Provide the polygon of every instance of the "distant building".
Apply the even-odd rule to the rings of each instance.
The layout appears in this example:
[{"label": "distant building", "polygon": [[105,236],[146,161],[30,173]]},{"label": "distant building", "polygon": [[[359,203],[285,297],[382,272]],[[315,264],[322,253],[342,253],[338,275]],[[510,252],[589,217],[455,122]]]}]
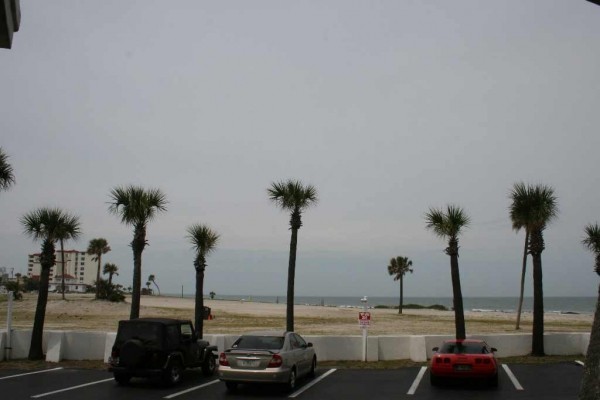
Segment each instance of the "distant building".
[{"label": "distant building", "polygon": [[[92,286],[96,280],[97,268],[97,261],[92,260],[93,255],[87,254],[86,252],[73,250],[64,250],[65,266],[64,270],[65,278],[65,287],[66,291],[77,292],[85,292],[88,286]],[[61,287],[62,275],[62,265],[61,250],[55,251],[55,265],[50,269],[49,286],[49,291],[55,291]],[[34,279],[39,279],[41,270],[40,257],[40,253],[28,254],[28,262],[27,277]]]},{"label": "distant building", "polygon": [[[75,292],[84,293],[87,291],[88,285],[78,283],[76,278],[70,275],[65,274],[65,292]],[[62,275],[55,275],[54,280],[49,283],[49,292],[60,292],[62,288]]]}]

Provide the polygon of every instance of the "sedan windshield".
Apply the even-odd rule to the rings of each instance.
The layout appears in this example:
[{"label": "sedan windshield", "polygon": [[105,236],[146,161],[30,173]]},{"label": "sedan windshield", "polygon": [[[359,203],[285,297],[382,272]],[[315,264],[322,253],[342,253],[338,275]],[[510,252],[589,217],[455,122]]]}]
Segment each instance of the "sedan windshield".
[{"label": "sedan windshield", "polygon": [[282,348],[284,343],[284,337],[278,336],[242,336],[233,344],[232,348],[237,349],[247,349],[270,350],[278,350]]}]

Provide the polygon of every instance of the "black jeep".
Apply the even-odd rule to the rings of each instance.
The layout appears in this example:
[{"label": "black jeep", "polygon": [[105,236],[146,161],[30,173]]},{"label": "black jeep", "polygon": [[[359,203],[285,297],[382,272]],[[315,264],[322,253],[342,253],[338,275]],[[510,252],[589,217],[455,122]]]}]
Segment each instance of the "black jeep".
[{"label": "black jeep", "polygon": [[113,373],[116,381],[120,384],[127,384],[132,377],[160,377],[166,383],[172,385],[178,383],[182,377],[182,373],[185,368],[201,367],[205,375],[212,375],[216,369],[217,346],[210,346],[208,342],[198,339],[191,321],[163,318],[141,318],[130,320],[123,320],[119,322],[118,330],[111,354],[109,371]]}]

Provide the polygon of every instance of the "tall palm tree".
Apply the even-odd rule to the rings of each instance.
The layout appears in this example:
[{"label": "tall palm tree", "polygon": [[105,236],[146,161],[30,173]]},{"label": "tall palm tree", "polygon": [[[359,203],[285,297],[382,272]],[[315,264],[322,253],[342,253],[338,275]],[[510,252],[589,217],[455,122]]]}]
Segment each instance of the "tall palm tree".
[{"label": "tall palm tree", "polygon": [[107,253],[112,250],[109,245],[107,240],[103,238],[97,238],[90,240],[86,253],[94,255],[91,260],[97,261],[96,291],[95,298],[99,300],[100,283],[100,279],[101,263],[102,255]]},{"label": "tall palm tree", "polygon": [[110,195],[111,199],[109,207],[109,212],[121,217],[121,222],[127,226],[133,226],[134,230],[133,239],[131,243],[134,261],[132,302],[131,306],[130,319],[134,319],[139,317],[142,265],[142,253],[147,244],[146,235],[148,223],[154,219],[158,213],[166,211],[166,206],[167,202],[165,194],[160,189],[145,189],[139,186],[130,185],[125,187],[117,187],[111,190]]},{"label": "tall palm tree", "polygon": [[547,226],[558,214],[557,198],[552,187],[543,184],[527,185],[522,184],[520,188],[520,194],[510,208],[519,216],[517,221],[529,234],[527,252],[532,255],[533,269],[533,302],[532,356],[544,356],[544,317],[543,294],[542,253],[545,248],[543,233]]},{"label": "tall palm tree", "polygon": [[458,237],[461,233],[470,223],[470,219],[462,208],[454,205],[448,205],[445,210],[432,208],[425,214],[426,228],[431,230],[440,238],[448,240],[448,246],[445,250],[445,253],[450,256],[451,272],[451,276],[453,291],[453,303],[455,315],[455,321],[456,339],[466,339],[464,312],[460,279],[458,259],[459,255]]},{"label": "tall palm tree", "polygon": [[38,360],[43,358],[42,340],[43,336],[43,330],[48,293],[48,287],[50,270],[55,263],[55,243],[59,236],[66,230],[74,231],[73,227],[68,227],[65,225],[76,223],[76,218],[61,209],[55,208],[40,208],[26,214],[21,218],[21,223],[24,228],[24,233],[35,241],[40,240],[42,244],[40,259],[41,268],[40,277],[40,284],[37,303],[32,332],[30,348],[28,358],[31,360]]},{"label": "tall palm tree", "polygon": [[400,281],[400,291],[399,310],[399,314],[402,314],[403,310],[403,279],[405,274],[413,272],[412,268],[413,262],[406,257],[397,256],[399,257],[392,258],[388,267],[388,271],[389,275],[393,276],[394,281]]},{"label": "tall palm tree", "polygon": [[206,265],[206,257],[215,249],[220,237],[218,233],[206,225],[200,224],[195,224],[187,228],[188,238],[192,244],[196,254],[194,261],[194,266],[196,273],[195,313],[195,324],[199,337],[202,338],[203,334],[203,317],[204,311],[203,292],[204,276]]},{"label": "tall palm tree", "polygon": [[154,274],[150,274],[148,278],[148,281],[153,283],[156,287],[158,292],[159,297],[160,295],[160,290],[157,284],[156,283],[156,278]]},{"label": "tall palm tree", "polygon": [[64,241],[69,240],[77,240],[79,237],[81,232],[80,227],[80,222],[78,217],[74,216],[69,216],[70,220],[63,224],[62,229],[58,233],[57,238],[59,242],[60,246],[61,254],[61,285],[62,299],[65,300],[65,264],[64,245]]},{"label": "tall palm tree", "polygon": [[[579,400],[595,400],[600,398],[600,286],[599,286],[597,303],[585,362],[582,382],[579,394]],[[596,223],[592,225],[585,226],[585,236],[581,243],[595,254],[595,272],[600,276],[600,226]]]},{"label": "tall palm tree", "polygon": [[17,273],[15,274],[16,280],[16,291],[19,292],[20,288],[20,279],[22,275],[21,273]]},{"label": "tall palm tree", "polygon": [[512,202],[509,211],[513,229],[518,232],[523,227],[525,231],[525,240],[523,254],[520,287],[520,295],[518,305],[516,324],[515,330],[520,330],[520,322],[522,311],[522,307],[524,296],[525,281],[529,239],[530,234],[528,229],[527,222],[530,218],[530,209],[527,205],[528,192],[528,188],[524,183],[520,182],[513,185],[510,195]]},{"label": "tall palm tree", "polygon": [[7,190],[16,182],[15,179],[12,166],[8,162],[8,157],[0,146],[0,191]]},{"label": "tall palm tree", "polygon": [[286,322],[286,331],[294,331],[294,293],[297,244],[298,231],[302,225],[301,215],[303,211],[312,205],[316,204],[318,200],[316,187],[309,185],[305,186],[299,181],[290,179],[286,181],[273,182],[267,190],[270,200],[282,209],[291,213],[290,220],[290,226],[291,234],[289,258],[288,270],[287,293]]},{"label": "tall palm tree", "polygon": [[119,275],[118,272],[118,267],[116,264],[110,263],[105,263],[104,267],[103,268],[103,274],[108,274],[109,276],[108,282],[109,286],[111,288],[113,275]]}]

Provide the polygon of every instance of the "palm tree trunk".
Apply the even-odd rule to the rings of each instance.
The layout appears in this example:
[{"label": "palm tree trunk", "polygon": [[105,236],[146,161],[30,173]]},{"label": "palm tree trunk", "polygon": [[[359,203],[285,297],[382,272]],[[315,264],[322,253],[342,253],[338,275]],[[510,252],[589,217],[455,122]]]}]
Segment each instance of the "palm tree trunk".
[{"label": "palm tree trunk", "polygon": [[202,339],[203,335],[204,306],[203,297],[203,290],[204,272],[202,268],[198,268],[196,272],[196,282],[195,305],[195,326],[197,334],[199,339]]},{"label": "palm tree trunk", "polygon": [[152,283],[156,286],[158,293],[159,297],[160,295],[160,291],[159,287],[153,279]]},{"label": "palm tree trunk", "polygon": [[141,227],[136,227],[134,234],[134,238],[131,244],[132,245],[134,261],[133,282],[132,300],[131,303],[130,319],[135,319],[139,317],[141,289],[142,263],[142,253],[146,243],[145,229]]},{"label": "palm tree trunk", "polygon": [[108,284],[109,288],[112,287],[112,281],[113,273],[111,272],[109,272],[109,277]]},{"label": "palm tree trunk", "polygon": [[453,289],[453,304],[455,315],[455,321],[456,339],[465,339],[466,337],[463,303],[460,279],[458,259],[458,254],[453,254],[450,256],[451,260],[451,277]]},{"label": "palm tree trunk", "polygon": [[403,276],[400,276],[400,293],[399,310],[399,314],[402,314],[403,312]]},{"label": "palm tree trunk", "polygon": [[36,309],[28,357],[29,360],[40,360],[44,358],[43,350],[42,346],[43,342],[43,333],[46,308],[48,296],[48,289],[50,269],[54,263],[54,245],[52,241],[46,240],[45,241],[42,248],[42,261],[40,276],[40,284]]},{"label": "palm tree trunk", "polygon": [[544,351],[544,291],[542,281],[542,254],[533,255],[533,334],[531,340],[531,355],[536,356],[542,356],[546,355]]},{"label": "palm tree trunk", "polygon": [[60,239],[61,254],[62,274],[61,293],[62,291],[62,300],[65,300],[65,264],[64,247],[64,243],[63,239]]},{"label": "palm tree trunk", "polygon": [[599,287],[596,308],[585,362],[582,382],[579,394],[579,400],[595,400],[600,399],[600,285]]},{"label": "palm tree trunk", "polygon": [[141,276],[142,252],[138,250],[134,250],[134,260],[133,283],[132,300],[130,314],[130,319],[134,319],[139,318],[140,301],[141,291]]},{"label": "palm tree trunk", "polygon": [[525,241],[523,257],[522,266],[522,270],[520,288],[520,296],[518,306],[517,316],[516,323],[516,330],[520,330],[520,322],[522,310],[523,301],[524,297],[524,289],[526,273],[526,268],[528,252],[528,247],[529,233],[526,228],[525,235]]},{"label": "palm tree trunk", "polygon": [[101,260],[102,254],[100,251],[97,255],[98,260],[97,273],[96,286],[96,290],[95,299],[99,299],[100,281],[100,276]]},{"label": "palm tree trunk", "polygon": [[286,322],[286,330],[292,332],[294,331],[294,296],[295,274],[296,255],[297,249],[297,243],[298,229],[293,227],[291,229],[292,232],[290,244],[290,248],[288,272],[287,295]]}]

